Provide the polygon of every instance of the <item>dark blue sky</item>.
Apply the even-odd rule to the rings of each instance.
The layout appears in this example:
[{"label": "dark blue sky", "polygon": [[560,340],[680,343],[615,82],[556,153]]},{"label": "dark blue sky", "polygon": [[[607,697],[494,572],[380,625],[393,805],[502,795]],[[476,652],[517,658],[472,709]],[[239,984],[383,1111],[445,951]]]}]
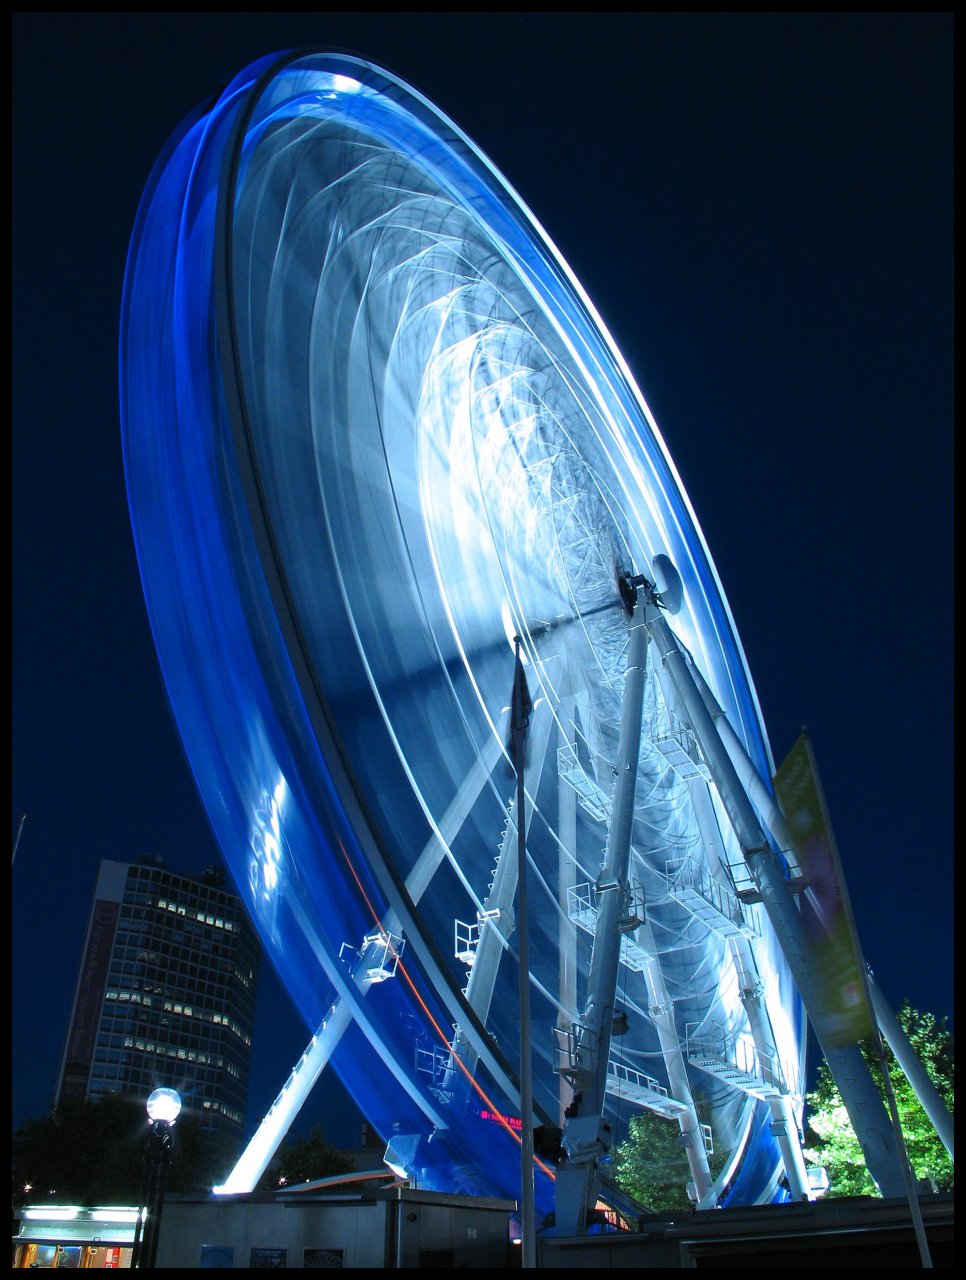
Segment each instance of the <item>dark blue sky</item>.
[{"label": "dark blue sky", "polygon": [[[13,29],[14,180],[12,832],[27,813],[13,872],[13,1123],[45,1113],[50,1103],[98,860],[159,853],[174,870],[198,869],[218,857],[166,705],[141,595],[122,480],[116,377],[118,314],[127,243],[141,190],[160,148],[181,119],[257,55],[302,45],[340,49],[380,62],[424,92],[472,136],[516,187],[568,261],[616,338],[661,428],[710,547],[748,658],[777,762],[807,723],[813,736],[865,952],[888,999],[951,1015],[953,956],[952,791],[952,20],[951,14],[130,14],[15,14]],[[275,982],[265,975],[255,1053],[251,1119],[266,1111],[307,1035]],[[356,1120],[330,1084],[306,1110],[337,1142],[354,1142]]]}]

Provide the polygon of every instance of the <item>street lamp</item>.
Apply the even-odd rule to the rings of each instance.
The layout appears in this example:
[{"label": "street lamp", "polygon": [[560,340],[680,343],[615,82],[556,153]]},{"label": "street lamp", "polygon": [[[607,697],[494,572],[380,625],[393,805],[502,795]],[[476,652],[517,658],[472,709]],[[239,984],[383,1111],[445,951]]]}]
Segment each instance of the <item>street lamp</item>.
[{"label": "street lamp", "polygon": [[150,1127],[146,1142],[144,1174],[141,1201],[142,1209],[139,1218],[139,1239],[135,1239],[134,1267],[154,1269],[155,1265],[161,1212],[163,1203],[166,1171],[170,1158],[173,1126],[181,1110],[181,1097],[173,1088],[162,1087],[153,1091],[147,1100],[146,1107]]}]

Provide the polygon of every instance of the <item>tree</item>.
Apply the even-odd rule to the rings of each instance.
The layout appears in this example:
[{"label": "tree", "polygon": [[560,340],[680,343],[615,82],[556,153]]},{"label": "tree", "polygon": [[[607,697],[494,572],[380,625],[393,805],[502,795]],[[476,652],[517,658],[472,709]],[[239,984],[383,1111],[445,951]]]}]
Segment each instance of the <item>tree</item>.
[{"label": "tree", "polygon": [[686,1154],[679,1141],[680,1132],[677,1124],[650,1112],[645,1112],[630,1118],[627,1138],[615,1150],[615,1164],[617,1180],[620,1186],[642,1204],[654,1211],[690,1208],[685,1186],[691,1177]]},{"label": "tree", "polygon": [[[810,1164],[825,1167],[829,1180],[828,1196],[876,1195],[876,1187],[866,1167],[864,1158],[839,1092],[825,1061],[819,1065],[816,1089],[806,1096],[807,1111],[805,1157]],[[951,1190],[953,1185],[953,1163],[890,1049],[886,1045],[886,1061],[895,1094],[904,1140],[916,1179],[927,1179],[939,1190]],[[947,1030],[945,1018],[938,1022],[931,1013],[916,1011],[905,1001],[896,1017],[952,1116],[954,1108],[954,1049],[952,1034]],[[880,1067],[871,1040],[860,1046],[885,1104],[886,1095]]]},{"label": "tree", "polygon": [[[646,1110],[630,1119],[627,1138],[615,1149],[615,1167],[618,1184],[643,1205],[655,1212],[690,1209],[686,1186],[692,1177],[686,1151],[681,1142],[681,1134],[678,1124]],[[725,1163],[725,1154],[717,1153],[708,1158],[712,1176],[716,1176]],[[699,1116],[704,1108],[699,1104]]]},{"label": "tree", "polygon": [[143,1137],[147,1122],[142,1108],[121,1098],[112,1096],[97,1100],[65,1100],[51,1115],[26,1121],[14,1134],[12,1156],[15,1199],[80,1204],[137,1203],[143,1164]]},{"label": "tree", "polygon": [[[64,1100],[51,1115],[25,1121],[13,1136],[12,1151],[13,1196],[15,1205],[31,1202],[138,1205],[142,1187],[148,1124],[143,1103],[110,1094],[100,1099]],[[182,1113],[174,1129],[171,1162],[165,1184],[170,1191],[208,1190],[224,1178],[234,1162],[237,1145],[228,1138],[203,1133],[198,1116]]]},{"label": "tree", "polygon": [[355,1161],[351,1155],[325,1142],[322,1126],[315,1124],[307,1136],[293,1135],[285,1140],[258,1184],[258,1190],[276,1190],[279,1186],[292,1185],[355,1170]]}]

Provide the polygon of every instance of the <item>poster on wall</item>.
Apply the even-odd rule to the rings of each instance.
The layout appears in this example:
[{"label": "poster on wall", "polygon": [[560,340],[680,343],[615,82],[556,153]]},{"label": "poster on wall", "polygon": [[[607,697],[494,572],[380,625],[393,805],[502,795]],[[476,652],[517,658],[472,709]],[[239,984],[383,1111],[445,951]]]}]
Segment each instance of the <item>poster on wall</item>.
[{"label": "poster on wall", "polygon": [[253,1247],[250,1251],[250,1268],[285,1268],[287,1252],[286,1248],[260,1247]]},{"label": "poster on wall", "polygon": [[333,1268],[345,1266],[344,1256],[346,1251],[342,1248],[336,1248],[315,1247],[303,1249],[303,1268]]},{"label": "poster on wall", "polygon": [[203,1268],[222,1267],[234,1268],[234,1246],[202,1244],[200,1254],[199,1266]]}]

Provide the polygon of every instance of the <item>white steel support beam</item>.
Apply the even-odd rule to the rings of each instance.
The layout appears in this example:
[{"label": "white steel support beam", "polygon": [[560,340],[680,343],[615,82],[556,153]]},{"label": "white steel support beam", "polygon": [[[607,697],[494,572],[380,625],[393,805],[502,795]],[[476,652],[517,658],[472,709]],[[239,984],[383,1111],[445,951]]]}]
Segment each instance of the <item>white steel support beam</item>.
[{"label": "white steel support beam", "polygon": [[657,1031],[672,1096],[687,1104],[687,1110],[678,1116],[678,1125],[685,1142],[685,1150],[695,1191],[695,1203],[698,1210],[715,1208],[716,1200],[710,1168],[685,1063],[674,1021],[673,1006],[667,989],[650,926],[645,923],[636,930],[639,942],[649,955],[644,971],[651,1019]]},{"label": "white steel support beam", "polygon": [[215,1194],[234,1194],[251,1192],[270,1163],[314,1085],[351,1022],[352,1016],[348,1004],[337,999],[326,1015],[288,1079],[224,1183],[213,1189]]},{"label": "white steel support beam", "polygon": [[599,1160],[609,1150],[610,1138],[603,1115],[606,1093],[607,1072],[615,1009],[621,938],[619,923],[626,916],[629,898],[628,872],[633,828],[642,723],[647,633],[641,614],[628,620],[629,640],[624,686],[612,815],[603,865],[598,883],[598,917],[591,958],[587,999],[582,1013],[574,1100],[563,1129],[562,1142],[565,1158],[556,1171],[556,1231],[562,1235],[582,1235],[596,1202]]},{"label": "white steel support beam", "polygon": [[[867,977],[867,984],[877,1025],[891,1048],[938,1135],[952,1158],[954,1141],[952,1118],[904,1033],[887,1001],[869,973]],[[786,856],[794,858],[794,850],[784,817],[775,798],[762,779],[737,735],[700,672],[692,662],[691,672],[735,769]],[[811,904],[820,913],[813,895],[806,889]]]},{"label": "white steel support beam", "polygon": [[953,1120],[936,1088],[926,1073],[922,1063],[874,979],[870,971],[867,975],[867,982],[877,1023],[883,1036],[895,1055],[897,1061],[950,1157],[954,1160],[954,1129]]},{"label": "white steel support beam", "polygon": [[887,1112],[857,1045],[837,1045],[828,1011],[813,943],[785,883],[783,873],[691,673],[690,666],[663,616],[656,608],[648,613],[648,629],[696,736],[761,897],[763,905],[780,942],[830,1068],[840,1090],[869,1169],[884,1197],[898,1197],[906,1194],[902,1166]]},{"label": "white steel support beam", "polygon": [[[313,1036],[299,1061],[225,1182],[215,1189],[216,1194],[250,1193],[268,1166],[353,1019],[348,1006],[337,998]],[[448,847],[458,833],[503,754],[502,744],[494,738],[486,741],[438,825],[438,829],[427,842],[407,878],[406,885],[414,903],[418,902],[447,855]],[[353,979],[363,997],[373,983],[367,976],[368,965],[364,952],[353,969]],[[399,920],[391,907],[380,925],[383,933],[396,934],[399,930]]]},{"label": "white steel support beam", "polygon": [[[483,923],[466,990],[467,1001],[482,1022],[486,1024],[502,957],[516,923],[513,906],[518,887],[518,805],[515,800],[509,807],[507,824],[499,849],[491,888],[484,902],[484,909],[490,917]],[[542,701],[534,709],[529,737],[531,764],[526,773],[526,792],[524,806],[524,834],[528,834],[554,721],[548,704]],[[465,1072],[457,1067],[454,1060],[457,1054],[465,1069],[472,1075],[475,1071],[479,1056],[458,1030],[451,1046],[451,1060],[442,1088],[454,1092],[459,1089],[468,1091],[469,1081]]]},{"label": "white steel support beam", "polygon": [[[761,999],[761,984],[758,980],[758,967],[753,944],[748,937],[739,935],[729,940],[739,977],[739,989],[757,1052],[765,1060],[779,1060],[780,1056],[767,1010]],[[784,1095],[767,1100],[776,1126],[774,1132],[779,1145],[792,1199],[798,1201],[809,1198],[807,1171],[802,1150],[799,1120],[794,1111],[791,1097]],[[692,801],[712,875],[723,884],[727,881],[720,835],[710,793],[704,779],[695,779],[690,786]]]}]

